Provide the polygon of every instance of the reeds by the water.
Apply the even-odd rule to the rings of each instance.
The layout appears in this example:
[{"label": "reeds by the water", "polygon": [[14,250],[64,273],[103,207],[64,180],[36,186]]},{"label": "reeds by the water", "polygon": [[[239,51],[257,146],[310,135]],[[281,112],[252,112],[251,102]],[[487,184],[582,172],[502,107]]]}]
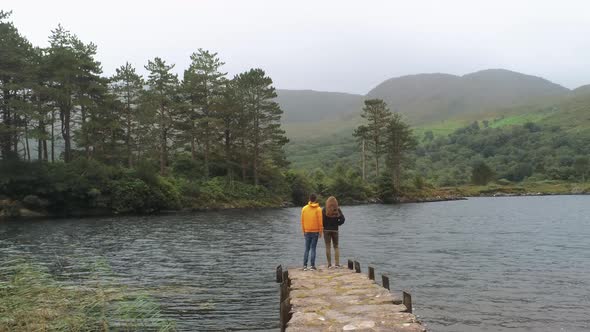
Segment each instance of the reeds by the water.
[{"label": "reeds by the water", "polygon": [[67,284],[56,281],[43,267],[22,259],[6,260],[0,263],[0,332],[9,331],[140,331],[150,330],[157,331],[175,331],[174,323],[161,317],[158,304],[146,294],[133,294],[125,288],[105,282],[100,278],[98,273],[93,273],[85,280]]}]

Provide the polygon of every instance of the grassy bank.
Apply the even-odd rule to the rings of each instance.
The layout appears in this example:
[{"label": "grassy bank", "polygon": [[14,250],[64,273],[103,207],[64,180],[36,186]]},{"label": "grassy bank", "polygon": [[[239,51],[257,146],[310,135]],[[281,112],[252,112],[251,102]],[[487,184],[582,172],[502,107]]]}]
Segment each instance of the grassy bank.
[{"label": "grassy bank", "polygon": [[565,195],[590,194],[590,183],[581,183],[545,180],[547,181],[527,181],[516,183],[512,183],[501,181],[490,183],[486,185],[468,185],[448,187],[436,187],[426,184],[418,188],[415,186],[406,186],[395,202],[401,203],[416,202],[427,202],[456,200],[471,197],[487,197],[520,196],[555,195]]},{"label": "grassy bank", "polygon": [[546,195],[586,194],[590,193],[590,183],[580,183],[556,181],[525,182],[518,183],[493,183],[483,186],[468,185],[456,187],[443,188],[446,190],[454,192],[458,195],[468,197],[491,196]]}]

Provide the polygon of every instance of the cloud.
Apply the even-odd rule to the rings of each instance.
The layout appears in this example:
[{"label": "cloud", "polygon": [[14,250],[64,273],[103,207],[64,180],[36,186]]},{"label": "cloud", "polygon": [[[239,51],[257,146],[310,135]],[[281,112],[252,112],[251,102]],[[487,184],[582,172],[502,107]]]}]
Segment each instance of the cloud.
[{"label": "cloud", "polygon": [[187,66],[190,54],[200,47],[216,51],[227,64],[225,69],[232,75],[256,66],[265,69],[280,88],[307,89],[364,93],[384,79],[394,76],[427,72],[442,72],[461,74],[485,68],[504,68],[544,77],[571,88],[587,83],[590,72],[587,61],[590,56],[590,42],[586,37],[590,31],[590,3],[583,1],[570,1],[558,3],[551,1],[293,1],[248,0],[232,1],[104,1],[100,2],[55,0],[51,1],[5,0],[2,7],[14,10],[13,18],[19,29],[35,44],[44,46],[51,29],[61,23],[85,41],[94,41],[99,47],[99,58],[107,75],[113,73],[115,68],[128,60],[140,69],[151,58],[159,56],[176,65],[179,74]]}]

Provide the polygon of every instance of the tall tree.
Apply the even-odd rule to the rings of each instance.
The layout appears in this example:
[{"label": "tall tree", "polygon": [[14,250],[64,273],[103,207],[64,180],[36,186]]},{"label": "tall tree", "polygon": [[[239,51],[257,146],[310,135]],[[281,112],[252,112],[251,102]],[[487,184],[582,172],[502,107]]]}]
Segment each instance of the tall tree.
[{"label": "tall tree", "polygon": [[78,66],[75,79],[74,102],[76,106],[80,111],[80,126],[76,140],[84,149],[87,158],[91,158],[93,141],[90,137],[87,121],[90,113],[96,114],[101,112],[101,105],[107,95],[107,80],[101,77],[102,72],[101,63],[94,59],[97,49],[96,45],[92,43],[86,44],[82,43],[78,38],[73,38],[72,43],[76,56]]},{"label": "tall tree", "polygon": [[212,53],[206,50],[200,49],[191,55],[191,63],[188,69],[184,73],[183,85],[188,101],[188,114],[187,118],[190,124],[190,138],[192,158],[196,159],[196,149],[197,141],[201,142],[203,149],[203,157],[204,161],[205,177],[209,177],[209,161],[213,143],[216,142],[217,129],[219,124],[217,110],[219,104],[223,101],[225,87],[227,80],[225,77],[227,73],[221,72],[220,68],[225,64],[218,58],[217,53]]},{"label": "tall tree", "polygon": [[47,126],[51,125],[50,118],[52,110],[51,101],[47,84],[48,79],[46,61],[43,49],[35,48],[35,54],[32,63],[34,74],[31,97],[34,109],[32,117],[37,123],[36,128],[33,129],[32,136],[37,139],[37,160],[48,161],[49,159],[48,148],[47,142],[50,138]]},{"label": "tall tree", "polygon": [[230,183],[233,181],[233,169],[236,164],[234,155],[239,154],[236,148],[237,141],[244,132],[240,130],[240,125],[245,123],[246,118],[243,109],[239,103],[237,85],[235,81],[231,80],[226,85],[225,93],[219,108],[218,115],[221,128],[221,138],[222,136],[226,173],[227,178]]},{"label": "tall tree", "polygon": [[178,86],[178,80],[177,75],[172,73],[173,65],[168,65],[165,61],[157,56],[152,62],[151,59],[145,67],[149,71],[147,83],[149,88],[146,94],[146,99],[147,105],[153,112],[155,122],[153,129],[158,139],[158,146],[160,165],[160,173],[165,175],[168,162],[168,145],[171,138],[175,120],[174,97],[177,92]]},{"label": "tall tree", "polygon": [[358,128],[357,131],[362,132],[368,138],[367,142],[368,147],[372,153],[375,160],[376,176],[378,178],[380,174],[380,158],[383,154],[386,131],[391,114],[391,112],[384,101],[380,99],[369,99],[364,102],[365,105],[362,110],[361,117],[366,120],[366,128]]},{"label": "tall tree", "polygon": [[[91,94],[101,83],[100,75],[102,71],[99,62],[94,59],[98,47],[92,43],[84,44],[74,35],[59,25],[52,33],[49,39],[50,45],[47,51],[47,64],[50,75],[50,83],[52,98],[56,107],[59,111],[62,137],[64,141],[64,161],[69,163],[72,159],[72,145],[75,110],[80,109],[82,130],[80,131],[81,135],[85,134],[86,111],[92,102]],[[87,154],[89,154],[88,140],[80,136],[80,140],[84,145]]]},{"label": "tall tree", "polygon": [[124,133],[121,112],[123,105],[114,94],[106,93],[106,87],[99,95],[93,95],[92,106],[86,109],[85,116],[86,117],[82,139],[88,141],[81,144],[85,146],[85,149],[89,158],[97,159],[108,164],[115,164],[120,163],[124,160],[126,156],[123,152]]},{"label": "tall tree", "polygon": [[244,141],[251,152],[252,171],[255,185],[259,184],[260,167],[264,157],[265,158],[277,159],[278,155],[274,152],[281,149],[288,141],[285,136],[285,132],[281,128],[280,119],[283,112],[278,104],[274,101],[277,96],[275,89],[272,85],[272,79],[266,75],[262,69],[252,69],[248,71],[240,74],[235,77],[236,86],[240,105],[243,109],[244,115],[247,121],[242,128],[244,135]]},{"label": "tall tree", "polygon": [[389,119],[386,124],[385,133],[385,142],[387,162],[392,179],[395,190],[400,189],[402,173],[402,167],[407,160],[409,152],[416,147],[417,142],[409,125],[405,123],[399,113],[394,113]]},{"label": "tall tree", "polygon": [[366,182],[366,146],[368,138],[368,127],[364,125],[361,125],[354,130],[353,135],[356,139],[361,149],[361,168],[362,180]]},{"label": "tall tree", "polygon": [[128,167],[133,167],[134,152],[136,144],[136,140],[138,127],[138,111],[140,100],[143,90],[144,82],[141,76],[137,74],[135,68],[128,62],[116,70],[116,74],[111,79],[111,86],[114,95],[118,97],[122,104],[122,120],[125,132],[125,143]]},{"label": "tall tree", "polygon": [[0,153],[3,159],[18,158],[18,138],[24,126],[28,121],[21,111],[27,98],[30,96],[31,76],[31,68],[30,64],[34,54],[32,46],[25,37],[22,37],[12,22],[8,22],[11,12],[0,11]]}]

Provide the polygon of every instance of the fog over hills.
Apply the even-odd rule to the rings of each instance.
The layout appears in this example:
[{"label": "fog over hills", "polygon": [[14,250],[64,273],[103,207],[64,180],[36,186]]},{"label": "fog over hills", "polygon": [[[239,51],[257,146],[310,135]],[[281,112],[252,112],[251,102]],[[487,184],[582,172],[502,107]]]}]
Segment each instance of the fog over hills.
[{"label": "fog over hills", "polygon": [[488,69],[460,76],[440,73],[411,75],[388,79],[369,91],[366,96],[332,92],[321,92],[309,90],[278,90],[278,101],[285,112],[284,123],[301,122],[310,122],[328,119],[358,117],[364,98],[383,98],[392,110],[402,113],[413,124],[420,124],[443,120],[462,115],[471,115],[533,103],[544,102],[566,96],[570,93],[569,89],[542,78],[502,69]]},{"label": "fog over hills", "polygon": [[358,113],[362,107],[363,99],[362,95],[334,92],[324,92],[309,90],[277,90],[277,101],[281,106],[284,111],[283,121],[291,123],[296,122],[306,122],[329,119],[335,117],[341,118],[354,113]]}]

